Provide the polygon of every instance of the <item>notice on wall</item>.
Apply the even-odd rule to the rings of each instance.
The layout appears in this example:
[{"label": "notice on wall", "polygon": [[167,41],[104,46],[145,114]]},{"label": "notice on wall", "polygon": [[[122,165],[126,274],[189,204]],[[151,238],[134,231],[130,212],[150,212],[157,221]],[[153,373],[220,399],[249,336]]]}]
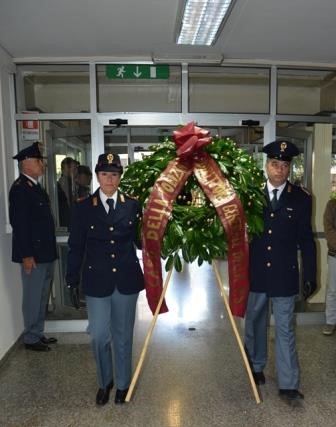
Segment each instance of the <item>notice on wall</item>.
[{"label": "notice on wall", "polygon": [[40,136],[40,130],[39,121],[37,120],[23,120],[21,123],[21,137],[22,141],[38,141]]}]

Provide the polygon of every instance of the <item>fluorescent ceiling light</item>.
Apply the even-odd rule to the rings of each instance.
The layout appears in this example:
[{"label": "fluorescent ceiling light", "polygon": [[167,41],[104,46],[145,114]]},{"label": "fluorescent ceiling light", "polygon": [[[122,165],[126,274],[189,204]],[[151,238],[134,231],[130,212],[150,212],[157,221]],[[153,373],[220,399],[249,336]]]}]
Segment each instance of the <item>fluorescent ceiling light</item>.
[{"label": "fluorescent ceiling light", "polygon": [[185,0],[184,12],[181,20],[180,31],[177,38],[177,44],[198,45],[213,45],[225,22],[236,0]]}]

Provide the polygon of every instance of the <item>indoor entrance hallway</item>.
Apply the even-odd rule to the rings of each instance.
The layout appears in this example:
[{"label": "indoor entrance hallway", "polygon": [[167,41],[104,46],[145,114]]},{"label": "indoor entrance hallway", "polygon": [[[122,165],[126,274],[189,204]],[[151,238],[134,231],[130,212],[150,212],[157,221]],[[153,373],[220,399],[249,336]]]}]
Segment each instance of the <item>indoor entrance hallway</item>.
[{"label": "indoor entrance hallway", "polygon": [[[160,316],[153,335],[144,365],[131,402],[115,406],[113,389],[108,404],[99,408],[95,406],[95,397],[97,389],[94,363],[88,342],[88,336],[84,333],[61,333],[53,334],[60,341],[47,353],[28,352],[20,343],[3,362],[0,368],[0,427],[80,426],[95,427],[115,426],[122,427],[215,427],[219,426],[236,427],[287,427],[294,426],[331,427],[336,425],[336,336],[326,337],[321,334],[321,326],[297,326],[298,349],[302,372],[302,390],[306,399],[298,406],[290,406],[278,398],[274,363],[274,342],[271,327],[270,346],[270,361],[265,372],[267,385],[261,386],[262,404],[256,405],[247,375],[221,299],[218,292],[211,266],[186,265],[180,274],[174,272],[168,289],[167,302],[170,312]],[[134,345],[134,360],[137,362],[151,319],[144,293],[142,293],[138,306]]]}]

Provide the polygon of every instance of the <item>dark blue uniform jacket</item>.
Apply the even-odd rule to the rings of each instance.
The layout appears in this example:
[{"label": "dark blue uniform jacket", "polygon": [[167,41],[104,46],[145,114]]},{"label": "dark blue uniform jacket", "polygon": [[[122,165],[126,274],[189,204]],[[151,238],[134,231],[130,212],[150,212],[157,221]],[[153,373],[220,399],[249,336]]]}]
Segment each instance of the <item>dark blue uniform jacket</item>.
[{"label": "dark blue uniform jacket", "polygon": [[141,215],[139,203],[135,200],[123,195],[118,192],[118,198],[112,220],[107,214],[101,201],[98,189],[93,195],[75,205],[73,209],[68,243],[69,247],[66,281],[70,285],[75,285],[81,282],[82,290],[85,295],[96,297],[103,297],[111,295],[116,287],[120,293],[125,294],[137,293],[144,288],[143,275],[136,253],[137,227]]},{"label": "dark blue uniform jacket", "polygon": [[23,257],[33,257],[37,263],[45,263],[54,261],[57,258],[54,220],[51,211],[49,198],[46,192],[41,186],[36,184],[25,176],[21,174],[11,187],[9,194],[9,212],[10,222],[13,230],[12,243],[12,262],[22,263]]},{"label": "dark blue uniform jacket", "polygon": [[264,231],[260,236],[254,237],[250,245],[250,290],[254,292],[265,292],[270,297],[280,297],[296,295],[299,291],[298,249],[300,249],[302,258],[303,280],[316,282],[316,250],[311,227],[311,215],[312,207],[311,196],[299,187],[287,182],[279,200],[277,208],[273,211],[270,204],[267,187],[265,189],[267,201],[267,205],[264,209]]}]

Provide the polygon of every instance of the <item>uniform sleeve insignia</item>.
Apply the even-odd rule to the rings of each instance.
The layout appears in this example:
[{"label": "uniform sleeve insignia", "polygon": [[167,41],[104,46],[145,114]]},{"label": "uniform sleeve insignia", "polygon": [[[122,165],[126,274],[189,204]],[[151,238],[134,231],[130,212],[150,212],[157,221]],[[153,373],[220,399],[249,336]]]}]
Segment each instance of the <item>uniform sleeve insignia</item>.
[{"label": "uniform sleeve insignia", "polygon": [[98,206],[98,199],[95,195],[95,197],[92,197],[92,205],[94,206]]}]

